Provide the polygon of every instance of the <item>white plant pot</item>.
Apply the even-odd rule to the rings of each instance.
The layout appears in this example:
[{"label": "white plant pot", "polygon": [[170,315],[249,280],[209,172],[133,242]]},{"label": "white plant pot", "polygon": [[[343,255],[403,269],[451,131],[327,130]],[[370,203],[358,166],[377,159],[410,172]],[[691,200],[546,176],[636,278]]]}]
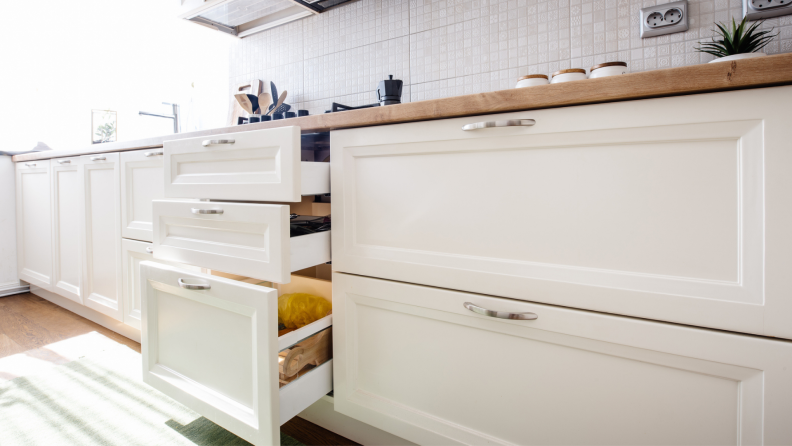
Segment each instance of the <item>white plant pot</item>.
[{"label": "white plant pot", "polygon": [[736,60],[747,59],[766,56],[766,53],[757,52],[755,53],[745,53],[733,55],[715,59],[709,62],[710,63],[719,62],[723,62]]}]

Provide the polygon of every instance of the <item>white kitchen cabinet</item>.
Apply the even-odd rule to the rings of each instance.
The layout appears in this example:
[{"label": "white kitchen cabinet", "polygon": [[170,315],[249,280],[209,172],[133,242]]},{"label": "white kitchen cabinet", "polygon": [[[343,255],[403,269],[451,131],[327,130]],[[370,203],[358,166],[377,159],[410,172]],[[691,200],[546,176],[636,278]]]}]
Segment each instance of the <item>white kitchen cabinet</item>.
[{"label": "white kitchen cabinet", "polygon": [[79,303],[83,303],[81,291],[81,239],[82,235],[81,218],[81,192],[79,166],[80,162],[80,157],[71,157],[67,158],[58,158],[51,160],[52,237],[53,249],[53,292]]},{"label": "white kitchen cabinet", "polygon": [[50,177],[50,159],[32,162],[16,163],[16,213],[17,235],[17,256],[18,278],[51,291],[53,285],[52,220]]},{"label": "white kitchen cabinet", "polygon": [[[792,213],[788,212],[792,196],[792,127],[785,121],[785,106],[792,101],[792,86],[551,109],[335,131],[331,134],[334,241],[333,266],[335,271],[733,331],[792,338],[792,273]],[[467,123],[520,120],[534,120],[536,124],[462,130]]]},{"label": "white kitchen cabinet", "polygon": [[[792,410],[792,342],[709,330],[370,278],[333,273],[334,334],[334,388],[335,410],[418,444],[521,444],[694,445],[711,444],[792,444],[792,426],[787,419]],[[475,313],[463,306],[467,303],[500,313],[534,313],[536,320],[507,320]]]},{"label": "white kitchen cabinet", "polygon": [[[140,263],[144,261],[155,261],[153,254],[152,243],[143,242],[137,240],[123,239],[121,243],[122,255],[121,263],[122,267],[123,322],[137,329],[141,329],[141,311],[142,305],[141,301],[140,280]],[[189,271],[200,272],[200,268],[181,264],[157,260],[156,263],[162,263]]]},{"label": "white kitchen cabinet", "polygon": [[289,283],[292,272],[331,261],[330,231],[290,237],[290,207],[286,205],[216,202],[204,202],[169,200],[155,200],[153,207],[153,218],[155,225],[153,246],[155,259],[177,262],[278,283]]},{"label": "white kitchen cabinet", "polygon": [[124,152],[120,153],[121,193],[121,235],[125,238],[151,242],[153,238],[152,207],[152,201],[164,197],[163,148],[155,149]]},{"label": "white kitchen cabinet", "polygon": [[279,353],[312,335],[329,329],[332,324],[332,315],[279,337],[277,307],[278,290],[215,276],[192,272],[152,262],[141,262],[140,266],[142,299],[142,337],[143,381],[244,439],[256,445],[280,445],[279,432],[280,426],[332,390],[332,358],[285,385],[279,385]]},{"label": "white kitchen cabinet", "polygon": [[301,202],[301,196],[325,194],[330,192],[329,163],[321,162],[301,162],[301,140],[299,127],[284,127],[280,128],[260,130],[168,141],[164,142],[165,197],[244,201],[264,201]]},{"label": "white kitchen cabinet", "polygon": [[80,157],[81,212],[83,235],[82,251],[83,283],[82,289],[84,302],[86,306],[120,321],[123,321],[121,263],[120,199],[119,153],[108,153],[99,155],[85,155]]}]

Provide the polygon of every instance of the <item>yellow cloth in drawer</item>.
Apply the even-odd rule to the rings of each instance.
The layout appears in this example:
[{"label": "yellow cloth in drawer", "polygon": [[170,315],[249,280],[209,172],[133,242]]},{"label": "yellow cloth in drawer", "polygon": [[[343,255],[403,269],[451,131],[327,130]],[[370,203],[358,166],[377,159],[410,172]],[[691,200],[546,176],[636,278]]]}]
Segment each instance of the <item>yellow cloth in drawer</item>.
[{"label": "yellow cloth in drawer", "polygon": [[278,299],[278,314],[279,324],[284,324],[286,328],[297,329],[309,324],[330,314],[332,310],[332,304],[327,300],[319,296],[306,293],[291,293],[282,295]]}]

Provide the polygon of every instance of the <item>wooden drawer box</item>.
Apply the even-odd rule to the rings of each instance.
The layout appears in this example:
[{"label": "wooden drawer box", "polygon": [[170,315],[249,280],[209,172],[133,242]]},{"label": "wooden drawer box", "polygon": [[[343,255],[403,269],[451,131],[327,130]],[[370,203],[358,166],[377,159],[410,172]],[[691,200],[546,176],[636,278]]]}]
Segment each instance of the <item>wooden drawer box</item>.
[{"label": "wooden drawer box", "polygon": [[286,292],[309,292],[331,300],[330,281],[300,277],[278,289],[214,275],[208,275],[147,261],[141,263],[143,377],[145,382],[218,424],[255,445],[279,444],[279,427],[332,390],[332,351],[322,351],[319,361],[284,380],[279,372],[283,370],[281,353],[299,349],[318,337],[329,339],[333,315],[278,337],[277,296]]},{"label": "wooden drawer box", "polygon": [[177,262],[278,283],[289,283],[292,272],[330,261],[330,231],[290,237],[290,206],[270,204],[155,200],[153,205],[154,233],[153,249],[155,259]]},{"label": "wooden drawer box", "polygon": [[301,140],[299,127],[284,127],[275,129],[259,130],[169,141],[164,142],[165,198],[192,198],[221,200],[299,202],[302,196],[330,193],[329,162],[301,162]]}]

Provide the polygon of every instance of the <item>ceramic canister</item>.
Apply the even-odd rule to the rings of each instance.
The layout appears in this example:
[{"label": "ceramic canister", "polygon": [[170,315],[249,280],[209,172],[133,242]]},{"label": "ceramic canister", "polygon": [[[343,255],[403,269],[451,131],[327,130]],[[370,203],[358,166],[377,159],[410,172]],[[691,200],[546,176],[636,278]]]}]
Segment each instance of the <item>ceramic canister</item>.
[{"label": "ceramic canister", "polygon": [[587,78],[585,70],[580,68],[573,68],[571,69],[560,70],[552,74],[552,84],[579,80],[583,80]]},{"label": "ceramic canister", "polygon": [[547,75],[541,74],[533,74],[521,77],[517,83],[515,88],[531,87],[532,86],[545,85],[549,83]]},{"label": "ceramic canister", "polygon": [[626,74],[628,72],[627,67],[627,63],[625,62],[615,61],[617,62],[609,62],[601,64],[596,65],[591,68],[589,77],[590,79],[610,76]]}]

